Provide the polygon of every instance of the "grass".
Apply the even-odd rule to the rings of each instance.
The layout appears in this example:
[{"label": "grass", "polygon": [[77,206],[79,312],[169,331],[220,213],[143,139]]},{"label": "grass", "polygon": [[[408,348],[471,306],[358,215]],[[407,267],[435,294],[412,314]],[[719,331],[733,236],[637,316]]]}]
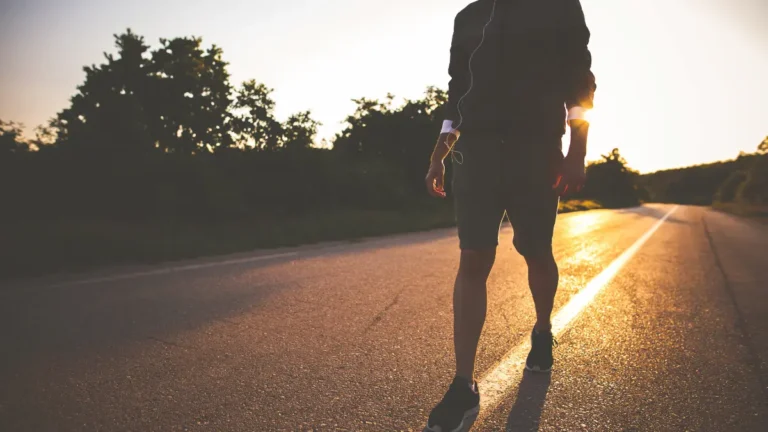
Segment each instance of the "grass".
[{"label": "grass", "polygon": [[[218,255],[262,249],[303,245],[327,241],[355,241],[361,238],[450,227],[455,224],[452,210],[448,207],[409,212],[345,210],[297,217],[274,219],[263,218],[229,223],[194,224],[146,223],[108,221],[29,221],[5,224],[0,229],[0,263],[0,279],[36,276],[61,272],[74,272],[115,265],[155,264],[168,261]],[[562,213],[600,208],[594,201],[569,201],[561,203]]]},{"label": "grass", "polygon": [[568,200],[560,203],[560,213],[566,213],[578,211],[582,211],[599,209],[604,207],[596,201],[588,200]]},{"label": "grass", "polygon": [[225,254],[261,249],[293,246],[338,240],[352,240],[364,237],[419,231],[451,226],[454,222],[452,213],[447,209],[439,211],[404,212],[386,211],[361,211],[353,210],[279,219],[258,219],[228,223],[194,224],[156,224],[106,221],[62,221],[26,222],[3,225],[0,232],[0,263],[0,279],[40,275],[66,271],[71,272],[113,265],[152,264],[167,261]]},{"label": "grass", "polygon": [[768,223],[768,205],[763,205],[763,206],[738,203],[727,203],[717,202],[712,205],[715,209],[719,210],[740,216],[759,219],[764,222]]}]

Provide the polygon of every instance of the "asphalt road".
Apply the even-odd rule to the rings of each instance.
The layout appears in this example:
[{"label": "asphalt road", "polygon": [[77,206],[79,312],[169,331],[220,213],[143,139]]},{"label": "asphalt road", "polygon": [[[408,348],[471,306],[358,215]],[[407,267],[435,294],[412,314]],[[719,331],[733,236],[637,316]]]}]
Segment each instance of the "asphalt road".
[{"label": "asphalt road", "polygon": [[[453,376],[451,288],[458,262],[457,240],[453,229],[351,243],[326,245],[74,277],[22,281],[0,287],[0,431],[420,431],[432,406],[438,401]],[[478,358],[484,411],[472,431],[768,431],[768,225],[694,207],[651,206],[623,211],[596,211],[563,215],[558,222],[554,244],[563,277],[556,304],[559,346],[552,375],[523,375],[521,358],[534,318],[524,262],[511,248],[511,230],[505,227],[489,288],[489,312]]]}]

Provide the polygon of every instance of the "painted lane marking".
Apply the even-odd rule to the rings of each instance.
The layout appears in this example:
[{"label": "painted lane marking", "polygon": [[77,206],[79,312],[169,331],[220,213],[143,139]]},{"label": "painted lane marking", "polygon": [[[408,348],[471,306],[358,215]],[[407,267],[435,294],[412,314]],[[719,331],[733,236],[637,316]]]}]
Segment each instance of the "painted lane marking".
[{"label": "painted lane marking", "polygon": [[[552,322],[552,331],[555,336],[562,334],[568,326],[595,298],[663,224],[679,207],[675,206],[642,236],[581,290],[563,307],[555,315]],[[530,341],[526,338],[523,342],[508,352],[497,366],[483,377],[479,382],[482,399],[482,412],[477,422],[478,426],[487,415],[493,412],[504,397],[508,395],[513,386],[520,381],[524,368],[524,362],[530,348]]]},{"label": "painted lane marking", "polygon": [[153,276],[201,269],[231,265],[249,263],[267,260],[295,256],[299,254],[296,252],[267,255],[229,260],[165,268],[153,270],[110,276],[64,282],[47,286],[50,288],[57,288],[69,286],[85,285],[105,282],[109,282]]}]

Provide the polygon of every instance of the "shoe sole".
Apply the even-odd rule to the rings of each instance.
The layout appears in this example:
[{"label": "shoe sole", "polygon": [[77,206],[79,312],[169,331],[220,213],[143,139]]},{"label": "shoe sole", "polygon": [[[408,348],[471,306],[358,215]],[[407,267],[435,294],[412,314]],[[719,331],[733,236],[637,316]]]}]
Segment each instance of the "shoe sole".
[{"label": "shoe sole", "polygon": [[478,405],[477,407],[465,412],[464,416],[461,423],[455,429],[448,431],[442,431],[442,428],[438,426],[437,428],[430,428],[428,425],[422,432],[468,432],[475,422],[479,414],[480,408]]},{"label": "shoe sole", "polygon": [[541,369],[537,366],[532,367],[534,368],[529,367],[526,363],[525,369],[528,371],[536,373],[547,373],[551,372],[552,368],[551,367],[548,369]]}]

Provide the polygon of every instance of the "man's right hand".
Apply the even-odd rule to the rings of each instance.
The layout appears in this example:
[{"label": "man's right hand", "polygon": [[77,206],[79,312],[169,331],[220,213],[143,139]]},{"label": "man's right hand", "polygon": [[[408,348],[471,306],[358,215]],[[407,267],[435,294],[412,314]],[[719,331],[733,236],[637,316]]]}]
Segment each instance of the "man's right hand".
[{"label": "man's right hand", "polygon": [[569,154],[564,159],[561,172],[558,176],[553,187],[561,198],[570,193],[575,193],[580,191],[583,187],[586,180],[584,156],[573,156]]},{"label": "man's right hand", "polygon": [[442,159],[438,160],[433,159],[431,163],[425,180],[428,193],[433,196],[439,198],[446,198],[446,193],[444,189],[445,166]]}]

